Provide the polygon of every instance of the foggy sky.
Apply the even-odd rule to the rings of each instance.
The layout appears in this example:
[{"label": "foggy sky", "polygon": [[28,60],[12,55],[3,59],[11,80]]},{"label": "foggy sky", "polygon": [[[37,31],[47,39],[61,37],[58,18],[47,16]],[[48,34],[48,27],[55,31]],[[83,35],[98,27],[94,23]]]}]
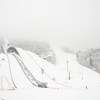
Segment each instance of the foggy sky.
[{"label": "foggy sky", "polygon": [[53,43],[57,44],[62,45],[62,44],[67,46],[70,48],[78,50],[79,49],[93,48],[97,48],[100,47],[100,0],[0,0],[0,37],[5,38],[15,39],[30,40],[37,40],[50,41]]}]

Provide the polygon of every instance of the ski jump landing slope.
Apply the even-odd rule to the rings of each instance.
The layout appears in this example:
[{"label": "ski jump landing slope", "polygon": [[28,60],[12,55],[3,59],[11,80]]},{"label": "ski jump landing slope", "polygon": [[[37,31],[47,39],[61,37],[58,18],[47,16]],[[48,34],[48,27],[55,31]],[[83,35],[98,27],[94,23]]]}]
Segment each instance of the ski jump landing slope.
[{"label": "ski jump landing slope", "polygon": [[[31,52],[23,50],[19,48],[16,48],[20,56],[20,58],[21,62],[25,65],[31,74],[35,79],[42,83],[47,83],[47,87],[54,88],[67,87],[67,85],[65,85],[57,81],[54,80],[56,79],[55,75],[56,77],[55,73],[56,75],[55,67],[51,64],[44,60],[38,57],[38,56]],[[19,63],[18,59],[15,58],[17,57],[12,54],[3,54],[1,55],[0,56],[1,66],[3,66],[3,68],[2,72],[4,72],[2,76],[7,76],[8,83],[7,84],[9,83],[11,87],[10,86],[10,90],[12,86],[14,90],[15,89],[26,89],[35,87],[29,80],[26,76],[22,69],[20,64]],[[5,89],[6,89],[3,80],[2,83],[4,85],[0,86]],[[5,63],[4,63],[2,59],[4,59]],[[34,81],[34,85],[36,82],[37,81]]]},{"label": "ski jump landing slope", "polygon": [[[35,54],[31,52],[23,50],[19,48],[16,48],[23,62],[30,72],[35,78],[37,80],[44,83],[47,83],[47,87],[56,88],[65,88],[70,86],[65,85],[65,84],[58,80],[57,81],[56,72],[57,72],[54,65],[53,65],[42,59]],[[43,70],[43,74],[42,72]]]}]

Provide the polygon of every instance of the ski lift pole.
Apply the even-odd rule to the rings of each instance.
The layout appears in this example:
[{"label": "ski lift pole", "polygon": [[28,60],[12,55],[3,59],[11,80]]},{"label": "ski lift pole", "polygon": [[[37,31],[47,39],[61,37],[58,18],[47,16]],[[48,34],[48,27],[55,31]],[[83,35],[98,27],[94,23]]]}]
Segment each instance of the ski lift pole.
[{"label": "ski lift pole", "polygon": [[41,71],[42,75],[42,83],[43,81],[43,77],[44,71],[41,67],[41,69],[42,73]]},{"label": "ski lift pole", "polygon": [[67,62],[67,67],[68,77],[69,81],[71,79],[70,74],[68,63],[68,59],[66,62]]}]

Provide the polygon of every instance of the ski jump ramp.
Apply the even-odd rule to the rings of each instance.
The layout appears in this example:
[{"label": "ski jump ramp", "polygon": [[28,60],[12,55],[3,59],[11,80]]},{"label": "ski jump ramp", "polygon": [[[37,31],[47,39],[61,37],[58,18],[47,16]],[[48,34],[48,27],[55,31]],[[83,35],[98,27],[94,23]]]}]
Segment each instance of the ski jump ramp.
[{"label": "ski jump ramp", "polygon": [[[60,83],[55,81],[54,76],[55,76],[54,69],[49,67],[52,67],[50,66],[51,65],[47,66],[48,65],[46,61],[43,60],[36,55],[34,53],[23,50],[19,48],[15,48],[17,53],[13,53],[15,52],[11,51],[10,52],[10,53],[3,54],[0,54],[0,63],[2,68],[0,68],[1,85],[0,84],[1,89],[0,87],[1,90],[14,89],[12,90],[17,89],[27,89],[32,88],[36,86],[36,87],[49,88],[54,88],[65,87],[65,85],[61,84]],[[46,66],[43,66],[43,67],[39,65],[38,66],[38,62],[40,64],[42,63],[45,62]],[[35,61],[35,57],[38,58],[38,61]],[[13,52],[12,54],[11,52]]]}]

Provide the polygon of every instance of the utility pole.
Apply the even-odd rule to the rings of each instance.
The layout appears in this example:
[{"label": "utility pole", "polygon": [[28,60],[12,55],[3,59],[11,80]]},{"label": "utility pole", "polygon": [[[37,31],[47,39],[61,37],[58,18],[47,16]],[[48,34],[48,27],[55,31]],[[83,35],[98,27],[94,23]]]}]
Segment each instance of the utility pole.
[{"label": "utility pole", "polygon": [[70,74],[68,63],[68,59],[66,62],[67,63],[67,67],[68,77],[69,81],[71,79]]}]

